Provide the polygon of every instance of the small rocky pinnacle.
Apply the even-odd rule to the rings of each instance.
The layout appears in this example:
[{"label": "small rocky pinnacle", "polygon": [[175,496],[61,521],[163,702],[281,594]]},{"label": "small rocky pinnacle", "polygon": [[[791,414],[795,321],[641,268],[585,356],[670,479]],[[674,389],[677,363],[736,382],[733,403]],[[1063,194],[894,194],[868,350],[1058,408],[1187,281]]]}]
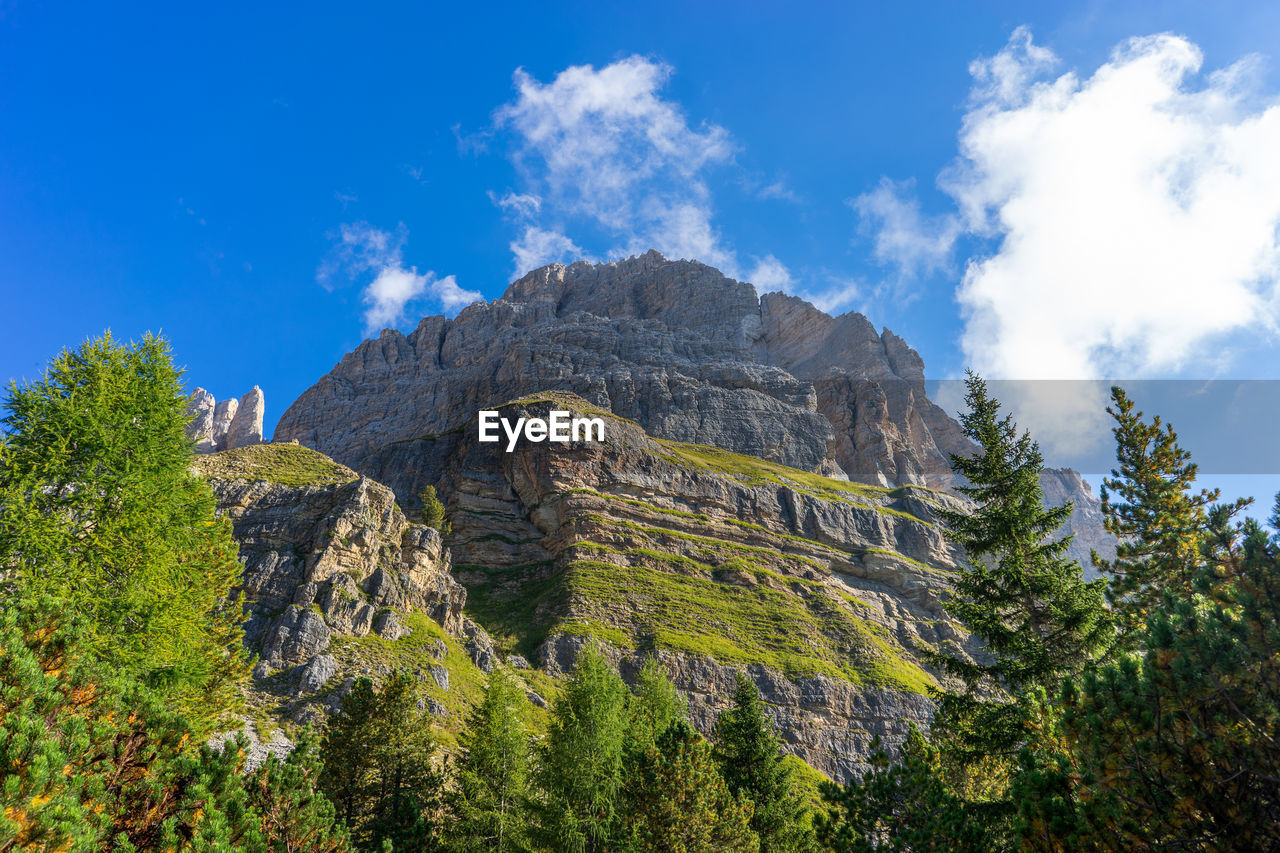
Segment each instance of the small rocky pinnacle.
[{"label": "small rocky pinnacle", "polygon": [[206,454],[263,443],[264,394],[258,386],[254,387],[237,401],[233,398],[218,402],[210,392],[198,387],[189,395],[188,412],[193,419],[186,428],[188,437],[195,441],[197,453]]}]

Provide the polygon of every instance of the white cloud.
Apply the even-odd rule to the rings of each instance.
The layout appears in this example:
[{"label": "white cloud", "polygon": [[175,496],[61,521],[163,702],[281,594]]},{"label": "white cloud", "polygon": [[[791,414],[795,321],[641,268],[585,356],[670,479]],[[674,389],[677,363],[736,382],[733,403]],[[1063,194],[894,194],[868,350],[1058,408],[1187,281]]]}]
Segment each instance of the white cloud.
[{"label": "white cloud", "polygon": [[810,302],[820,310],[834,316],[852,310],[856,310],[864,314],[868,314],[868,309],[864,302],[866,295],[864,287],[857,279],[846,277],[828,276],[827,284],[817,294],[801,291],[795,294]]},{"label": "white cloud", "polygon": [[611,245],[609,255],[657,249],[672,257],[696,258],[734,273],[737,265],[712,223],[713,207],[705,176],[707,168],[731,161],[734,148],[725,129],[709,123],[692,128],[677,105],[659,95],[673,71],[668,65],[633,56],[597,69],[589,65],[568,67],[545,85],[522,70],[515,72],[516,99],[495,111],[495,126],[514,132],[517,144],[513,157],[524,186],[495,200],[523,233],[512,245],[517,276],[548,260],[562,260],[567,252],[583,254],[577,243],[566,235],[571,230],[598,234]]},{"label": "white cloud", "polygon": [[403,262],[403,247],[407,239],[407,230],[401,225],[394,234],[362,222],[343,224],[334,236],[334,247],[317,272],[317,281],[331,291],[336,278],[362,279],[372,272],[372,280],[362,289],[362,303],[367,306],[364,315],[364,332],[368,337],[387,327],[394,327],[404,320],[409,303],[427,296],[437,302],[445,312],[451,312],[481,298],[480,293],[459,288],[454,275],[439,278],[433,270],[419,273],[416,267],[406,267]]},{"label": "white cloud", "polygon": [[[968,363],[989,377],[1053,379],[1168,375],[1222,363],[1221,353],[1237,338],[1276,330],[1280,310],[1280,101],[1257,86],[1253,57],[1200,77],[1201,50],[1185,38],[1166,34],[1128,40],[1091,74],[1045,75],[1057,59],[1019,28],[999,55],[973,63],[974,89],[959,135],[960,158],[939,177],[939,185],[957,204],[958,229],[984,248],[969,259],[957,294],[965,319],[962,344]],[[880,186],[879,195],[885,258],[926,271],[947,245],[946,218],[930,220]]]},{"label": "white cloud", "polygon": [[751,272],[747,274],[746,280],[755,285],[760,292],[791,289],[794,282],[791,274],[787,267],[771,253],[757,260]]},{"label": "white cloud", "polygon": [[953,246],[962,228],[957,215],[926,216],[914,194],[915,180],[896,183],[885,177],[876,189],[851,200],[849,204],[859,214],[862,231],[874,234],[874,256],[879,262],[898,266],[905,276],[931,275],[946,268],[949,263]]},{"label": "white cloud", "polygon": [[590,260],[590,256],[570,238],[560,232],[543,229],[535,225],[526,225],[520,237],[509,244],[515,262],[516,276],[553,262],[572,262],[578,260]]}]

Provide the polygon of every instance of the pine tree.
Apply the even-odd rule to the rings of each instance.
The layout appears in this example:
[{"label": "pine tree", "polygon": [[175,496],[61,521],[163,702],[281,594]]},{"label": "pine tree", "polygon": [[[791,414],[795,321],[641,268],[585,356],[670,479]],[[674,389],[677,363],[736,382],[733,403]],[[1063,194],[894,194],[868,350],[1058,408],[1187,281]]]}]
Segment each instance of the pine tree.
[{"label": "pine tree", "polygon": [[[56,598],[10,595],[0,616],[0,850],[93,852],[104,850],[271,851],[290,849],[276,845],[260,805],[287,792],[277,786],[262,796],[247,791],[242,774],[245,742],[242,737],[220,750],[197,744],[192,727],[149,688],[130,677],[107,673],[80,647],[84,635]],[[275,831],[302,838],[290,821],[308,817],[303,814],[284,814]],[[339,852],[347,848],[338,843],[304,848]],[[297,788],[289,799],[299,803],[308,793]],[[318,801],[311,813],[323,817],[323,806]],[[317,825],[318,838],[330,837]]]},{"label": "pine tree", "polygon": [[949,790],[937,751],[912,724],[897,763],[893,763],[877,738],[873,743],[870,770],[859,780],[851,780],[843,787],[830,782],[822,783],[822,794],[832,811],[815,819],[816,836],[824,848],[850,853],[923,853],[930,850],[939,853],[985,852],[999,848],[997,841],[967,803]]},{"label": "pine tree", "polygon": [[[1280,592],[1280,536],[1268,537],[1251,519],[1237,529],[1227,526],[1234,506],[1207,512],[1200,536],[1215,543],[1198,551],[1179,550],[1192,567],[1188,585],[1170,584],[1150,606],[1136,650],[1065,685],[1054,737],[1058,750],[1023,755],[1023,770],[1015,780],[1024,846],[1038,850],[1115,849],[1184,849],[1249,850],[1280,849]],[[1185,576],[1176,566],[1166,562],[1167,578]],[[1271,524],[1280,530],[1280,495]],[[1178,535],[1196,538],[1196,531],[1182,530]]]},{"label": "pine tree", "polygon": [[1044,462],[1037,444],[1007,416],[1000,418],[999,402],[988,395],[985,382],[971,372],[966,382],[968,411],[960,420],[966,434],[980,446],[972,457],[952,456],[952,465],[968,484],[958,489],[974,502],[973,512],[944,511],[948,535],[963,548],[969,562],[958,571],[946,609],[985,645],[985,659],[937,654],[934,659],[947,673],[962,680],[963,692],[942,692],[932,731],[935,743],[960,776],[961,789],[981,775],[992,779],[985,795],[1003,801],[1002,780],[1026,739],[1027,709],[1021,698],[1036,686],[1054,690],[1062,678],[1078,671],[1108,645],[1110,628],[1103,604],[1103,582],[1084,582],[1079,565],[1063,555],[1071,539],[1052,537],[1072,513],[1072,507],[1045,508],[1039,478]]},{"label": "pine tree", "polygon": [[677,720],[652,742],[628,769],[625,801],[617,849],[645,853],[754,853],[760,849],[758,839],[750,827],[751,805],[744,797],[732,795],[721,776],[709,745],[686,721]]},{"label": "pine tree", "polygon": [[295,743],[294,748],[283,761],[271,753],[262,765],[249,776],[245,783],[248,794],[248,804],[259,814],[263,847],[272,853],[339,853],[348,849],[345,826],[336,820],[336,809],[317,789],[323,767],[317,741],[309,729]]},{"label": "pine tree", "polygon": [[427,849],[436,835],[443,784],[442,774],[433,766],[435,743],[429,716],[418,709],[414,678],[396,671],[376,693],[368,678],[358,679],[342,702],[341,710],[330,719],[321,747],[324,765],[321,786],[347,826],[354,844],[361,850],[380,850],[386,841],[398,849]]},{"label": "pine tree", "polygon": [[248,673],[242,641],[240,597],[231,594],[242,572],[228,521],[216,519],[210,487],[191,473],[193,449],[183,430],[189,418],[178,372],[173,366],[167,342],[149,335],[139,344],[120,346],[108,335],[56,357],[39,382],[8,388],[5,438],[0,445],[0,567],[32,594],[50,593],[84,618],[85,648],[121,672],[138,676],[187,717],[201,735],[209,733],[240,704],[239,684]]},{"label": "pine tree", "polygon": [[538,840],[549,849],[591,853],[607,849],[615,820],[621,778],[628,689],[595,646],[588,646],[582,653],[574,673],[553,707],[549,729],[540,751],[536,780],[543,796],[538,804]]},{"label": "pine tree", "polygon": [[780,743],[755,686],[743,673],[738,672],[730,707],[719,715],[716,726],[714,753],[730,792],[743,797],[753,805],[751,827],[758,836],[762,853],[776,853],[811,850],[814,843],[807,817],[807,807],[780,750]]},{"label": "pine tree", "polygon": [[506,853],[528,849],[529,731],[525,690],[505,668],[495,668],[489,677],[484,699],[471,714],[466,730],[459,736],[461,755],[457,765],[455,790],[450,798],[455,823],[452,834],[457,851],[491,851],[495,853]]},{"label": "pine tree", "polygon": [[1178,444],[1176,432],[1157,415],[1148,425],[1121,387],[1111,388],[1113,406],[1107,409],[1117,424],[1112,431],[1116,439],[1118,467],[1103,481],[1102,502],[1105,529],[1119,540],[1115,560],[1106,561],[1094,556],[1095,566],[1111,576],[1107,595],[1115,610],[1117,627],[1128,648],[1137,642],[1146,614],[1155,608],[1166,590],[1177,590],[1188,596],[1199,565],[1199,550],[1208,522],[1207,510],[1219,497],[1218,490],[1191,493],[1198,467]]}]

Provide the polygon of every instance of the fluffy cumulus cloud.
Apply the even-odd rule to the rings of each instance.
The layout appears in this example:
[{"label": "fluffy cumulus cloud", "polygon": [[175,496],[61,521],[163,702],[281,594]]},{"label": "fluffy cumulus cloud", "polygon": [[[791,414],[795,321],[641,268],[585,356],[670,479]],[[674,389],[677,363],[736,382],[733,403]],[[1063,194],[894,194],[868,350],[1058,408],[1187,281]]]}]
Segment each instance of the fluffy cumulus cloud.
[{"label": "fluffy cumulus cloud", "polygon": [[669,66],[634,55],[598,69],[588,65],[566,68],[545,84],[519,69],[514,77],[517,98],[495,111],[495,125],[515,137],[513,159],[523,186],[495,200],[520,231],[511,246],[517,276],[545,263],[583,258],[588,256],[568,232],[598,235],[609,247],[607,254],[614,256],[656,248],[672,257],[695,258],[736,274],[737,264],[714,227],[711,194],[705,178],[709,168],[731,161],[734,148],[726,130],[713,124],[691,125],[677,105],[659,94],[673,72]]},{"label": "fluffy cumulus cloud", "polygon": [[1280,309],[1280,102],[1260,91],[1254,58],[1202,75],[1202,51],[1183,37],[1161,35],[1133,39],[1117,47],[1106,63],[1089,73],[1057,73],[1055,56],[1020,28],[999,55],[974,62],[972,99],[959,134],[959,158],[939,176],[939,187],[956,201],[952,215],[925,217],[902,184],[886,183],[854,202],[866,220],[876,226],[876,256],[918,274],[944,269],[958,237],[978,250],[968,258],[957,294],[965,319],[962,346],[970,364],[991,377],[1062,379],[1170,374],[1221,366],[1223,354],[1241,334],[1275,331]]},{"label": "fluffy cumulus cloud", "polygon": [[328,289],[332,289],[339,278],[359,280],[369,279],[362,292],[364,333],[371,336],[384,328],[397,326],[403,321],[410,303],[422,299],[432,301],[449,314],[482,297],[479,293],[462,289],[452,275],[440,277],[431,270],[420,274],[416,267],[406,267],[403,261],[403,247],[407,239],[407,232],[402,226],[392,233],[360,222],[342,225],[334,236],[334,243],[330,254],[317,273],[317,280]]}]

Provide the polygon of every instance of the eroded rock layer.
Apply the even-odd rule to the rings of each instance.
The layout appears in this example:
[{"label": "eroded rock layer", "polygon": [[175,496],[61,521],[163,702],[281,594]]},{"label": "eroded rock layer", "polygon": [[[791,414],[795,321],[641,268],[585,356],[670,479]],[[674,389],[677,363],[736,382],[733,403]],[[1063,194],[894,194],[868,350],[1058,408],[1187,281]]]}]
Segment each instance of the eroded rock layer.
[{"label": "eroded rock layer", "polygon": [[896,744],[911,722],[927,726],[932,705],[925,695],[934,678],[923,658],[924,650],[966,644],[941,607],[956,557],[936,522],[935,511],[956,499],[921,487],[884,488],[832,479],[714,448],[659,439],[568,394],[548,392],[500,408],[503,418],[544,417],[553,409],[606,417],[605,442],[523,443],[513,451],[477,441],[471,424],[452,437],[444,476],[455,574],[469,589],[468,610],[506,653],[521,653],[552,674],[568,672],[588,638],[604,644],[626,673],[654,653],[689,698],[694,723],[708,733],[728,697],[735,669],[746,671],[759,686],[791,752],[838,779],[862,769],[874,735]]}]

